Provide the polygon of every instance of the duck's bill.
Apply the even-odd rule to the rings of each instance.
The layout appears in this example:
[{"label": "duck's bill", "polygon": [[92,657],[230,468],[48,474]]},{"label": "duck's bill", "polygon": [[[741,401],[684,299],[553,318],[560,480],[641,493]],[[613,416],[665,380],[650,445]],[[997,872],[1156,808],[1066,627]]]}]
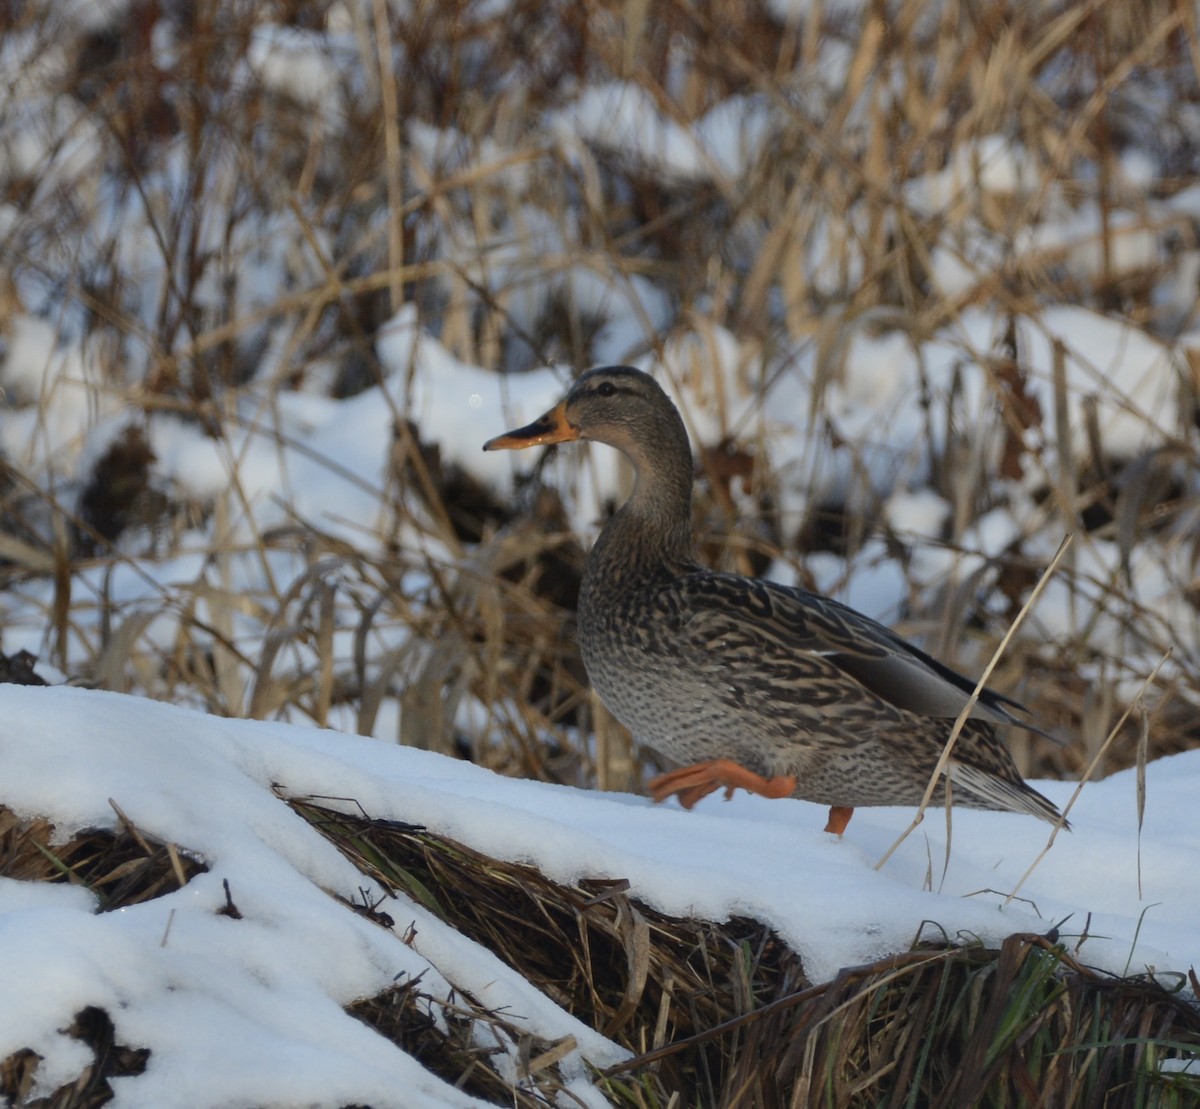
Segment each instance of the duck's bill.
[{"label": "duck's bill", "polygon": [[488,440],[483,446],[484,451],[509,449],[517,450],[539,445],[545,445],[576,440],[580,437],[578,430],[569,423],[566,417],[565,400],[530,424]]}]

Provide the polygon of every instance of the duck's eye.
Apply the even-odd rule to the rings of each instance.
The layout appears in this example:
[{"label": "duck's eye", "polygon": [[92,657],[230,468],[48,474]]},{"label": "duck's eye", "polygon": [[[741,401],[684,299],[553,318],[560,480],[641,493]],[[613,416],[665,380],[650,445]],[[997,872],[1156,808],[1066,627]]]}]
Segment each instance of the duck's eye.
[{"label": "duck's eye", "polygon": [[611,382],[606,381],[599,384],[597,388],[597,394],[601,397],[606,398],[610,398],[616,394],[617,390],[615,385]]}]

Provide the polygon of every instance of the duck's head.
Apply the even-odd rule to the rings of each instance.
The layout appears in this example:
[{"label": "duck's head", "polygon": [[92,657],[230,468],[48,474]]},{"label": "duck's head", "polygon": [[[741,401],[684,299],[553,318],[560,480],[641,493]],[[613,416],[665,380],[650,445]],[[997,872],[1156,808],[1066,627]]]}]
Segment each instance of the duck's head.
[{"label": "duck's head", "polygon": [[484,444],[483,450],[516,449],[579,440],[593,440],[613,446],[634,458],[639,454],[639,447],[683,434],[685,450],[687,441],[681,420],[675,407],[659,385],[647,374],[631,367],[618,366],[593,369],[580,376],[561,402],[532,423],[494,438]]}]

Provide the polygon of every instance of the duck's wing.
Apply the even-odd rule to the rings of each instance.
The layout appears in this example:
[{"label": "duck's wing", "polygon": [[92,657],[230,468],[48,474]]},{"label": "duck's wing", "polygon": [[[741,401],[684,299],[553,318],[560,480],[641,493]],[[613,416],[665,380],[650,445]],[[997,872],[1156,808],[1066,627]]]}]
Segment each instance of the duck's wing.
[{"label": "duck's wing", "polygon": [[[746,655],[748,666],[756,649],[773,661],[792,657],[802,674],[805,666],[827,677],[822,686],[839,685],[831,694],[846,697],[846,687],[858,686],[873,698],[918,716],[954,720],[967,704],[975,683],[907,642],[886,627],[840,603],[803,591],[755,579],[698,571],[677,579],[680,607],[679,632],[696,653],[720,650]],[[1047,735],[1022,717],[1027,711],[1017,702],[985,688],[972,710],[972,718],[1013,725]]]}]

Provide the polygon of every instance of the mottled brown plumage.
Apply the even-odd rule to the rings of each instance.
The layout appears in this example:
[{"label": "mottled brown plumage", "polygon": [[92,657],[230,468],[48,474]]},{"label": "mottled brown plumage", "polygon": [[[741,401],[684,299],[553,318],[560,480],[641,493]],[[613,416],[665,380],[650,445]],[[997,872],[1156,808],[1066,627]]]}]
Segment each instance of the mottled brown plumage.
[{"label": "mottled brown plumage", "polygon": [[[867,617],[832,600],[769,582],[706,570],[691,559],[692,454],[683,421],[667,396],[648,374],[626,367],[609,367],[584,373],[561,403],[535,423],[489,441],[485,449],[510,449],[578,439],[594,440],[618,448],[632,462],[637,478],[630,498],[606,525],[589,555],[580,598],[580,644],[587,672],[604,703],[643,743],[684,767],[650,783],[657,800],[676,792],[687,808],[713,789],[743,787],[771,796],[795,796],[832,806],[829,830],[841,832],[854,806],[919,804],[955,720],[969,698],[974,684]],[[1023,782],[994,725],[1019,723],[1019,704],[985,690],[957,741],[948,767],[953,801],[970,807],[1020,811],[1054,822],[1061,817],[1054,805]]]}]

